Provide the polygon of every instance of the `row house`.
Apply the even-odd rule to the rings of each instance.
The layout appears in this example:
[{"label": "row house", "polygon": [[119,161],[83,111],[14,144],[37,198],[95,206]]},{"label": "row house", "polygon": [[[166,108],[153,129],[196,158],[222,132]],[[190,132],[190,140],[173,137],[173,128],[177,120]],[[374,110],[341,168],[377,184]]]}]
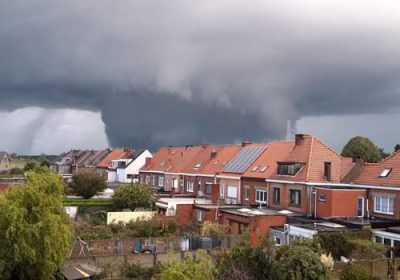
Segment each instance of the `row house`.
[{"label": "row house", "polygon": [[[366,163],[352,183],[352,186],[365,190],[364,203],[362,210],[367,218],[376,223],[381,224],[381,228],[373,230],[375,242],[391,246],[400,249],[400,188],[400,152],[397,151],[379,163]],[[390,224],[385,221],[392,221]]]},{"label": "row house", "polygon": [[110,167],[108,167],[107,174],[107,181],[110,183],[135,183],[139,182],[139,169],[146,164],[146,160],[152,159],[152,153],[147,150],[143,150],[137,153],[133,152],[132,154],[127,153],[119,159],[112,160],[112,163]]},{"label": "row house", "polygon": [[204,149],[204,147],[194,146],[184,146],[182,147],[168,147],[162,148],[155,154],[153,158],[147,160],[144,166],[139,170],[140,182],[163,190],[167,192],[181,193],[181,194],[185,193],[185,184],[182,171],[196,156],[199,153]]}]

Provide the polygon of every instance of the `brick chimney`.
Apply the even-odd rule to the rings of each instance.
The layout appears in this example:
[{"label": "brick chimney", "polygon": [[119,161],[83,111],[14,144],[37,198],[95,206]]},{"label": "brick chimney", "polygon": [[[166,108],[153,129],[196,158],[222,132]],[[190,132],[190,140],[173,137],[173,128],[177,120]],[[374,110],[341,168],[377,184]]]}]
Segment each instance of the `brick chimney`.
[{"label": "brick chimney", "polygon": [[247,139],[248,140],[243,140],[242,143],[242,147],[244,147],[253,143],[251,141]]},{"label": "brick chimney", "polygon": [[300,145],[303,140],[305,135],[303,134],[296,134],[295,137],[295,144],[296,146]]},{"label": "brick chimney", "polygon": [[217,152],[214,148],[213,152],[212,150],[210,154],[210,159],[212,159],[216,157],[217,156]]},{"label": "brick chimney", "polygon": [[145,167],[151,166],[150,165],[152,161],[152,158],[150,157],[146,157],[145,162]]}]

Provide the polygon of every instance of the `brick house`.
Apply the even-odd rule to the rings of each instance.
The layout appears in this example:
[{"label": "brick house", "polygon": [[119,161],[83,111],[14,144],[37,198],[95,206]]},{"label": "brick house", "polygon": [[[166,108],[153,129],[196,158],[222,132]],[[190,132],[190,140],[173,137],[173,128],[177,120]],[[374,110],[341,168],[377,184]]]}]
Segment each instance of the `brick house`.
[{"label": "brick house", "polygon": [[[268,197],[268,204],[271,209],[285,209],[297,213],[301,213],[308,216],[328,218],[337,217],[361,217],[365,215],[365,203],[366,191],[363,189],[353,188],[349,183],[360,168],[360,163],[351,158],[342,157],[316,137],[308,135],[297,134],[293,148],[284,160],[278,162],[278,166],[275,175],[266,180],[269,194]],[[340,207],[339,202],[345,202],[347,207]]]}]

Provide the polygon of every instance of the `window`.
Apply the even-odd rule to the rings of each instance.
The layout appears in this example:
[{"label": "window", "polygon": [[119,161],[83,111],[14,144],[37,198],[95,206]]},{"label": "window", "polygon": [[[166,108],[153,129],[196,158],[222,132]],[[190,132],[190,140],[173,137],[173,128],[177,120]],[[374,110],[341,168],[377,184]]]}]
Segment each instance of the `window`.
[{"label": "window", "polygon": [[133,179],[133,174],[128,174],[126,175],[127,179]]},{"label": "window", "polygon": [[385,238],[384,239],[384,245],[391,246],[391,239]]},{"label": "window", "polygon": [[150,183],[150,177],[148,174],[145,179],[145,182],[148,186]]},{"label": "window", "polygon": [[258,168],[258,166],[254,166],[256,167],[253,167],[251,171],[254,172],[256,172]]},{"label": "window", "polygon": [[393,168],[386,168],[380,173],[379,177],[381,178],[384,178],[388,176],[390,173],[392,169]]},{"label": "window", "polygon": [[261,190],[257,189],[255,192],[255,201],[261,203],[266,203],[267,199],[267,191],[265,190]]},{"label": "window", "polygon": [[187,184],[187,192],[193,192],[193,182],[192,181],[188,181]]},{"label": "window", "polygon": [[326,200],[326,194],[319,194],[318,196],[318,200],[322,202],[325,202]]},{"label": "window", "polygon": [[223,184],[221,184],[220,187],[220,197],[223,198],[224,198],[225,185]]},{"label": "window", "polygon": [[379,196],[375,196],[374,199],[374,212],[393,215],[394,211],[394,198],[392,197]]},{"label": "window", "polygon": [[159,179],[158,185],[159,187],[163,187],[164,185],[164,177],[160,176]]},{"label": "window", "polygon": [[331,162],[325,162],[324,165],[324,176],[327,181],[330,181],[331,179]]},{"label": "window", "polygon": [[249,200],[249,186],[244,186],[244,196],[245,200]]},{"label": "window", "polygon": [[300,206],[301,202],[301,191],[299,190],[290,190],[290,205],[293,206]]},{"label": "window", "polygon": [[278,175],[289,175],[293,176],[297,174],[300,170],[302,168],[303,164],[299,163],[279,163],[278,168]]},{"label": "window", "polygon": [[156,176],[154,175],[152,175],[152,185],[155,186],[156,186]]},{"label": "window", "polygon": [[179,183],[180,186],[183,187],[184,187],[184,181],[183,176],[180,176]]},{"label": "window", "polygon": [[212,183],[208,183],[208,181],[205,185],[205,191],[207,194],[211,194],[212,192]]},{"label": "window", "polygon": [[202,222],[204,219],[204,212],[200,210],[198,210],[197,213],[197,222]]},{"label": "window", "polygon": [[281,238],[280,237],[274,236],[274,240],[276,245],[281,245]]},{"label": "window", "polygon": [[383,241],[382,237],[378,236],[375,236],[375,243],[382,244],[383,242]]},{"label": "window", "polygon": [[280,202],[280,188],[273,188],[273,202],[277,204],[281,203]]},{"label": "window", "polygon": [[196,169],[200,168],[202,164],[201,163],[197,163],[194,167]]}]

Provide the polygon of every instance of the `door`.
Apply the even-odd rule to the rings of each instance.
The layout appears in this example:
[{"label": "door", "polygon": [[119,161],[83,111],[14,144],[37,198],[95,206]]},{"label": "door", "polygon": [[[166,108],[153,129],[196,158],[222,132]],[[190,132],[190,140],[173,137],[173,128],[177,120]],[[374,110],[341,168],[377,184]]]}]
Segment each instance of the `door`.
[{"label": "door", "polygon": [[364,215],[364,197],[358,197],[357,204],[357,216],[359,217],[363,217]]}]

